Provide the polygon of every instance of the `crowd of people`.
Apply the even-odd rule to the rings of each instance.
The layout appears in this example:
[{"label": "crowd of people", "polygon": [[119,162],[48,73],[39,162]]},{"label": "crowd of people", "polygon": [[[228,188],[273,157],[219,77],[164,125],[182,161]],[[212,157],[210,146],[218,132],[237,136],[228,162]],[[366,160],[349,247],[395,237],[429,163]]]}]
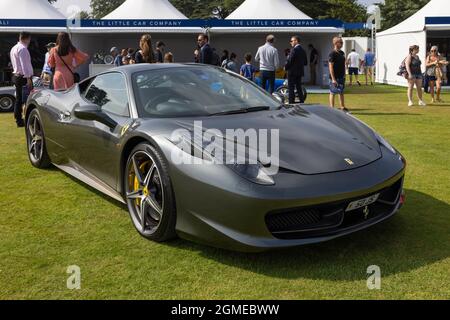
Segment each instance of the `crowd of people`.
[{"label": "crowd of people", "polygon": [[[312,44],[308,44],[309,57],[301,42],[300,37],[295,35],[290,38],[290,48],[285,50],[286,62],[282,67],[278,50],[275,46],[276,37],[268,34],[263,45],[258,48],[254,57],[256,67],[253,62],[253,55],[249,53],[244,54],[242,66],[238,64],[238,55],[225,49],[220,57],[209,42],[208,34],[200,34],[197,38],[197,43],[194,52],[194,62],[204,64],[219,66],[232,71],[252,81],[256,81],[256,75],[259,73],[262,88],[272,94],[275,90],[276,72],[281,66],[285,71],[288,82],[289,103],[294,104],[298,97],[299,103],[304,103],[303,91],[303,79],[305,75],[305,67],[309,65],[312,85],[316,84],[319,59],[319,52]],[[41,76],[44,82],[50,83],[50,87],[56,90],[63,90],[69,88],[81,79],[75,70],[89,59],[88,55],[75,47],[72,43],[68,33],[62,32],[57,35],[56,43],[49,43]],[[353,85],[353,76],[357,77],[356,82],[361,85],[358,78],[360,68],[364,67],[366,71],[366,84],[373,83],[373,68],[376,58],[369,48],[363,59],[353,50],[347,58],[342,50],[343,42],[342,37],[334,37],[333,42],[333,50],[328,57],[329,71],[330,106],[335,108],[335,97],[339,95],[340,109],[349,112],[345,105],[344,95],[347,68],[350,75],[350,85]],[[23,86],[31,88],[33,72],[30,55],[27,49],[32,36],[26,32],[21,32],[18,44],[12,48],[10,54],[13,70],[13,81],[16,87],[16,94],[15,119],[19,127],[25,126],[22,119]],[[149,34],[144,34],[140,39],[138,49],[128,48],[119,49],[115,47],[111,48],[112,65],[117,66],[142,63],[174,63],[174,55],[170,52],[165,52],[166,44],[159,40],[153,48],[152,39]],[[407,64],[413,76],[418,62],[416,53],[412,52]],[[438,80],[435,79],[429,83],[433,91],[435,86],[438,101],[440,88]],[[437,64],[441,63],[437,55],[430,55],[427,65]],[[419,79],[416,77],[410,80],[417,80],[417,85]]]}]

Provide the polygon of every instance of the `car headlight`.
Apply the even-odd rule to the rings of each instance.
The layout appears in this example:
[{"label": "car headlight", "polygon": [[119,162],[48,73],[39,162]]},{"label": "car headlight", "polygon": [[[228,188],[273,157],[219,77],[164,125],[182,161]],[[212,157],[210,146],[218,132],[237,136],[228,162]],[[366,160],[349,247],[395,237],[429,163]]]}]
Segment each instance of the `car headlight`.
[{"label": "car headlight", "polygon": [[274,185],[275,183],[272,177],[267,173],[262,165],[260,163],[256,164],[238,164],[226,165],[231,169],[244,178],[252,182],[263,185]]},{"label": "car headlight", "polygon": [[379,143],[385,147],[394,154],[397,154],[397,152],[392,146],[392,145],[388,142],[380,135],[374,131],[374,133]]}]

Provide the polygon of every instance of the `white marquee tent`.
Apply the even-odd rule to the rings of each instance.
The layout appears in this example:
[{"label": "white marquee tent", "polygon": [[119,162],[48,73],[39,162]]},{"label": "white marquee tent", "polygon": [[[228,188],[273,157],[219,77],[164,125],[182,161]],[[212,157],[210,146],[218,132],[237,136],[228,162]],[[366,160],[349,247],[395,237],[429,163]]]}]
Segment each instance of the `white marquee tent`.
[{"label": "white marquee tent", "polygon": [[127,0],[120,6],[115,10],[109,14],[102,19],[188,19],[185,15],[178,11],[169,1],[165,0]]},{"label": "white marquee tent", "polygon": [[[406,85],[407,81],[396,74],[402,61],[408,54],[408,48],[412,45],[420,45],[420,56],[424,67],[426,55],[426,49],[433,45],[438,45],[443,56],[450,58],[450,11],[449,0],[432,0],[415,14],[399,24],[387,30],[377,34],[377,82],[398,85]],[[443,19],[444,23],[439,21]]]},{"label": "white marquee tent", "polygon": [[[319,84],[325,85],[328,81],[328,70],[326,66],[328,54],[332,48],[332,38],[344,32],[342,28],[315,25],[316,20],[314,20],[301,11],[287,0],[247,0],[227,17],[226,21],[236,20],[241,22],[245,22],[243,26],[235,27],[214,27],[210,30],[212,45],[220,52],[225,49],[238,55],[239,62],[243,63],[243,57],[245,53],[249,52],[255,55],[258,47],[264,43],[266,34],[273,33],[276,37],[276,41],[275,46],[278,48],[282,65],[285,61],[284,50],[290,47],[289,40],[292,35],[299,35],[306,51],[309,43],[314,45],[319,52],[321,62],[317,71]],[[305,68],[306,73],[305,82],[309,82],[309,68]],[[296,24],[303,19],[305,24]],[[278,22],[283,23],[281,26]]]},{"label": "white marquee tent", "polygon": [[65,19],[65,16],[53,6],[46,0],[2,0],[0,3],[0,19]]},{"label": "white marquee tent", "polygon": [[[11,19],[25,19],[44,20],[55,19],[67,19],[63,14],[46,0],[0,0],[0,32],[18,32],[23,31],[24,27],[19,27],[11,26],[6,23],[2,23],[2,20]],[[63,28],[41,27],[37,26],[28,28],[28,31],[47,33],[52,33]]]},{"label": "white marquee tent", "polygon": [[246,1],[227,17],[227,19],[248,19],[249,13],[254,13],[254,18],[261,19],[311,19],[311,18],[299,10],[287,0],[271,1],[273,0],[250,0]]}]

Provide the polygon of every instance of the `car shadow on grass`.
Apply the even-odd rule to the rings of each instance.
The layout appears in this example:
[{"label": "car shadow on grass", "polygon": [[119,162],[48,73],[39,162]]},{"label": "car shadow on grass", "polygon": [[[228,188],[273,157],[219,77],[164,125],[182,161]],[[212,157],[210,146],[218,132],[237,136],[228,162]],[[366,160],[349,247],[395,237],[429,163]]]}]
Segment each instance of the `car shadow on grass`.
[{"label": "car shadow on grass", "polygon": [[83,182],[63,171],[62,171],[55,167],[51,167],[53,168],[47,170],[52,170],[59,171],[74,182],[75,183],[82,186],[103,199],[118,208],[123,209],[125,214],[128,214],[127,207],[127,205],[118,201],[103,193]]},{"label": "car shadow on grass", "polygon": [[205,257],[233,267],[276,278],[291,279],[305,278],[310,279],[337,280],[360,280],[367,279],[367,267],[374,265],[380,266],[382,275],[387,276],[421,268],[448,258],[450,254],[448,232],[450,228],[450,205],[424,193],[413,190],[406,190],[407,201],[404,207],[392,218],[375,226],[341,238],[319,244],[311,245],[256,254],[235,253],[178,240],[168,244],[182,249],[195,252]]}]

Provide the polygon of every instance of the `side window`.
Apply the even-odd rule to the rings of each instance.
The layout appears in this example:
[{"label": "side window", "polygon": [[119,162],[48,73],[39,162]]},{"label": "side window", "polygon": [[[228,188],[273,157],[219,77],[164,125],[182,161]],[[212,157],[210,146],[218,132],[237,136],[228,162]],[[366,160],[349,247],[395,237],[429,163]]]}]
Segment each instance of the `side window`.
[{"label": "side window", "polygon": [[128,94],[126,88],[126,80],[122,74],[116,72],[114,73],[109,73],[95,77],[85,95],[85,98],[89,101],[101,107],[105,111],[121,116],[129,116],[129,109]]},{"label": "side window", "polygon": [[80,83],[79,84],[78,86],[79,88],[80,93],[83,97],[85,94],[87,89],[94,79],[92,77],[91,79],[85,80]]}]

